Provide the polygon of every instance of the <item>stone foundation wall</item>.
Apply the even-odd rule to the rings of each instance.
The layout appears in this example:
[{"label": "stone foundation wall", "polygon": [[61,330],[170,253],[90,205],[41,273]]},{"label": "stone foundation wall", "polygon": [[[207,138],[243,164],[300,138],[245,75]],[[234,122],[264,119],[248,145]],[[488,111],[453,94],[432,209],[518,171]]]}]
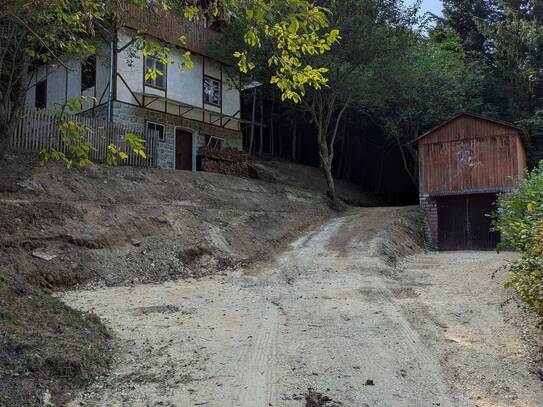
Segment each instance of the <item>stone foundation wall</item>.
[{"label": "stone foundation wall", "polygon": [[81,116],[106,122],[108,119],[108,104],[106,103],[80,113],[79,115]]},{"label": "stone foundation wall", "polygon": [[196,151],[205,144],[206,136],[212,136],[219,137],[224,139],[223,148],[232,148],[241,150],[243,146],[242,132],[222,128],[201,122],[180,117],[173,115],[146,109],[119,102],[113,102],[113,122],[132,126],[137,125],[145,128],[147,121],[165,125],[164,141],[158,141],[158,154],[157,159],[158,167],[162,168],[171,169],[175,169],[175,130],[177,126],[193,132],[195,142],[193,146],[193,163],[195,166],[196,160]]},{"label": "stone foundation wall", "polygon": [[429,242],[431,242],[433,248],[438,248],[439,235],[438,232],[438,213],[437,200],[433,198],[428,194],[420,194],[419,197],[420,206],[426,214],[427,228],[427,237]]}]

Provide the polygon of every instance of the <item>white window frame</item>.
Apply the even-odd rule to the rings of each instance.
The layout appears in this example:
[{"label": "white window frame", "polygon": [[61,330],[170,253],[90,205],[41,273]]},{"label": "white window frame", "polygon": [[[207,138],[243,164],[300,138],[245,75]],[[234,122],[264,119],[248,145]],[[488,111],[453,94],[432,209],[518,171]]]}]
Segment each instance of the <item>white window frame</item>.
[{"label": "white window frame", "polygon": [[[221,108],[222,106],[223,90],[223,86],[221,80],[218,79],[208,75],[204,75],[202,86],[203,98],[205,104],[216,107]],[[215,82],[219,85],[218,88],[218,103],[213,103],[212,101],[208,101],[206,100],[206,96],[207,96],[205,91],[206,87],[206,80],[210,80],[213,87],[213,82]]]},{"label": "white window frame", "polygon": [[[208,148],[216,149],[217,150],[222,150],[224,147],[225,139],[220,137],[213,136],[209,136],[209,139],[206,146]],[[220,142],[220,146],[218,149],[216,148],[211,146],[212,142],[213,141],[218,141]]]},{"label": "white window frame", "polygon": [[[148,56],[144,58],[144,76],[143,74],[144,85],[158,90],[165,91],[167,86],[167,65],[161,62],[158,58],[152,56]],[[148,61],[153,61],[152,69],[157,70],[157,62],[163,66],[162,69],[159,69],[162,75],[157,75],[156,79],[153,80],[152,78],[146,79],[146,76],[149,70]],[[156,84],[159,77],[163,82],[163,87]]]},{"label": "white window frame", "polygon": [[158,141],[161,142],[165,142],[166,138],[165,131],[166,133],[166,126],[165,124],[151,121],[146,121],[146,132],[150,131],[149,130],[149,124],[151,124],[155,126],[161,126],[163,130],[162,133],[162,137],[159,136]]}]

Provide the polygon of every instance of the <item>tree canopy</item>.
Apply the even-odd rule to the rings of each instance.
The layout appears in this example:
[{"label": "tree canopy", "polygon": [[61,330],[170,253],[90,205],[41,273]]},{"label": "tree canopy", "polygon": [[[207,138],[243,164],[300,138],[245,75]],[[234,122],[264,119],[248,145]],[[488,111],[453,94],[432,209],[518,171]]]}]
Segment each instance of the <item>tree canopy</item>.
[{"label": "tree canopy", "polygon": [[463,47],[467,51],[465,60],[477,61],[485,65],[485,75],[481,77],[483,102],[481,108],[482,112],[529,127],[535,147],[533,151],[533,162],[543,157],[540,153],[543,147],[542,109],[543,87],[543,4],[538,0],[478,0],[474,1],[454,0],[445,0],[444,18],[440,20],[436,28],[442,34],[445,41],[451,36],[459,36]]}]

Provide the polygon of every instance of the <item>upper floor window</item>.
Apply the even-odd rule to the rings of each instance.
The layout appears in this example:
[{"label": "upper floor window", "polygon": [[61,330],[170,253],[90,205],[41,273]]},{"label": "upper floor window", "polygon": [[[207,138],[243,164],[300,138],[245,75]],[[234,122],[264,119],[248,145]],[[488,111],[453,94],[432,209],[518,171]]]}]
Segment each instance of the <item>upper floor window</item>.
[{"label": "upper floor window", "polygon": [[38,82],[35,87],[35,108],[37,109],[41,109],[46,108],[47,104],[47,80],[43,80],[43,81]]},{"label": "upper floor window", "polygon": [[220,107],[222,102],[222,89],[221,82],[218,80],[204,75],[204,83],[203,87],[204,99],[204,103]]},{"label": "upper floor window", "polygon": [[96,55],[91,55],[82,63],[81,72],[81,90],[84,91],[95,86],[96,84]]},{"label": "upper floor window", "polygon": [[[145,73],[144,71],[145,79],[145,85],[153,87],[164,90],[166,82],[166,74],[167,74],[164,63],[162,63],[159,59],[152,57],[146,57],[145,60]],[[148,72],[156,72],[156,77],[153,79],[152,77],[148,77]]]}]

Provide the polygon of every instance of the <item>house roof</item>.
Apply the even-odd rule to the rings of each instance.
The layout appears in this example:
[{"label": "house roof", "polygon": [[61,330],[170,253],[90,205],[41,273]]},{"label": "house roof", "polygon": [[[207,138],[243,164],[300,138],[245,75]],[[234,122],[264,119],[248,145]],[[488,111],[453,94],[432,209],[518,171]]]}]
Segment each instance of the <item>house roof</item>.
[{"label": "house roof", "polygon": [[[123,22],[124,27],[138,31],[167,43],[213,59],[219,58],[210,51],[209,44],[220,39],[220,33],[210,28],[205,27],[189,20],[174,16],[171,12],[157,8],[147,8],[143,10],[131,3],[122,3],[122,9],[126,17]],[[225,60],[221,62],[232,63],[232,60]],[[184,43],[179,39],[184,37]]]},{"label": "house roof", "polygon": [[529,139],[527,129],[520,127],[508,122],[497,119],[484,116],[468,112],[461,112],[423,134],[413,142],[417,142],[426,137],[434,133],[438,130],[444,127],[450,123],[460,118],[465,116],[478,119],[487,121],[501,126],[510,128],[515,130],[519,132],[524,143],[527,143]]}]

